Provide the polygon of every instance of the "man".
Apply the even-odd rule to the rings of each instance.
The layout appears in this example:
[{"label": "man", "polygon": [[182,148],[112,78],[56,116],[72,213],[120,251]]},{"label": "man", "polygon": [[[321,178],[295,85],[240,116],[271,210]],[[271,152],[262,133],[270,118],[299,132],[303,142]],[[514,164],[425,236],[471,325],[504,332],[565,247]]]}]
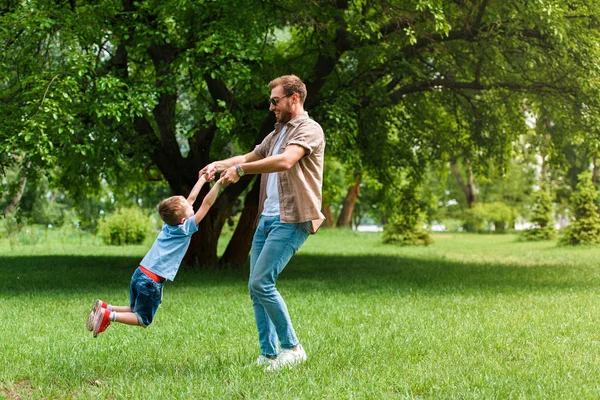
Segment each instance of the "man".
[{"label": "man", "polygon": [[[321,212],[323,169],[325,142],[322,127],[310,118],[303,108],[307,93],[305,84],[296,75],[286,75],[275,79],[268,84],[271,90],[269,110],[274,112],[277,120],[274,130],[250,153],[211,163],[201,170],[211,176],[220,171],[223,184],[236,183],[244,174],[262,174],[259,202],[259,218],[252,245],[249,284],[249,290],[253,305],[261,352],[257,362],[271,370],[306,361],[306,353],[297,338],[285,303],[275,285],[277,278],[294,254],[305,241],[310,233],[315,233],[325,218]],[[281,345],[281,353],[277,353],[277,340]]]}]

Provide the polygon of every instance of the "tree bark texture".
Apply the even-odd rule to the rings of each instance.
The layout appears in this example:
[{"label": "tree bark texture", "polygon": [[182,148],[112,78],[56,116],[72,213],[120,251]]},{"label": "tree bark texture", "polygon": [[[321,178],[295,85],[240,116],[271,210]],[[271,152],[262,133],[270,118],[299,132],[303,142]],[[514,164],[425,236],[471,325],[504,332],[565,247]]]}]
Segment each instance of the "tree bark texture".
[{"label": "tree bark texture", "polygon": [[343,203],[342,209],[338,217],[336,225],[338,227],[352,227],[352,217],[354,208],[360,192],[360,186],[361,180],[359,176],[354,185],[350,188],[348,190]]},{"label": "tree bark texture", "polygon": [[3,212],[4,216],[8,215],[14,212],[19,204],[26,187],[27,180],[27,176],[25,175],[24,171],[30,168],[30,162],[28,161],[25,167],[20,171],[21,175],[17,189],[12,199]]},{"label": "tree bark texture", "polygon": [[468,208],[472,208],[477,201],[477,187],[476,189],[473,173],[468,161],[466,163],[466,167],[468,175],[468,181],[469,182],[465,183],[455,161],[451,158],[449,161],[451,169],[458,182],[464,193],[467,201]]},{"label": "tree bark texture", "polygon": [[334,221],[333,216],[330,205],[327,205],[323,204],[322,208],[322,212],[325,217],[325,220],[322,225],[322,228],[329,228],[334,226],[333,219]]},{"label": "tree bark texture", "polygon": [[255,181],[252,188],[245,197],[243,210],[233,235],[219,263],[222,266],[228,265],[240,268],[244,266],[247,260],[250,251],[254,233],[256,220],[257,218],[261,176],[259,175]]}]

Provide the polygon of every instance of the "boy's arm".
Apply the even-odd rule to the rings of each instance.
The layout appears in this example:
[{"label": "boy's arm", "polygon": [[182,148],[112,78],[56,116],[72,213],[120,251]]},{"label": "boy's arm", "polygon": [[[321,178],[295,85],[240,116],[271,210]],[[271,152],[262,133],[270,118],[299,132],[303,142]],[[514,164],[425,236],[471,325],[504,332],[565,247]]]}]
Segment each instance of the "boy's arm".
[{"label": "boy's arm", "polygon": [[195,222],[197,224],[203,219],[210,209],[216,200],[219,190],[222,184],[222,179],[220,179],[215,182],[213,186],[209,192],[205,197],[200,207],[194,216]]},{"label": "boy's arm", "polygon": [[204,174],[200,174],[198,181],[196,183],[192,189],[188,197],[187,196],[187,201],[188,203],[193,205],[202,187],[206,182],[207,180]]}]

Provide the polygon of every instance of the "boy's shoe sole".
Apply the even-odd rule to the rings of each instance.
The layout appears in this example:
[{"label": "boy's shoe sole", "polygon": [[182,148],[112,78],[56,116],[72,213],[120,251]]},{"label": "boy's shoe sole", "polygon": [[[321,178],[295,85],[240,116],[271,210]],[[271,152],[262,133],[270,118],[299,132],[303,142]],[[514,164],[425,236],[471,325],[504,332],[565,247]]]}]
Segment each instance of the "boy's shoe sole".
[{"label": "boy's shoe sole", "polygon": [[95,338],[101,333],[105,331],[110,324],[110,311],[103,308],[99,308],[96,313],[94,317],[94,321],[93,336]]},{"label": "boy's shoe sole", "polygon": [[93,304],[91,311],[88,316],[87,320],[86,325],[88,331],[93,331],[94,327],[94,316],[96,312],[99,308],[102,308],[102,304],[105,303],[101,300],[96,300]]}]

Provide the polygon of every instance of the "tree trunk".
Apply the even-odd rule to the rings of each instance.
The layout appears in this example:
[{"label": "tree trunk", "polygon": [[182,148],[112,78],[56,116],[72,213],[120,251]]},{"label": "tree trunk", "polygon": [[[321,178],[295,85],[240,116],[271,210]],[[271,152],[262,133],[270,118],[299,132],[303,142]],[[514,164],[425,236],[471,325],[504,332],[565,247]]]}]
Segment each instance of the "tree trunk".
[{"label": "tree trunk", "polygon": [[240,268],[244,266],[251,248],[252,241],[255,230],[255,223],[257,216],[261,177],[260,174],[255,181],[252,188],[247,194],[244,201],[244,208],[241,215],[233,235],[224,253],[219,262],[221,266],[229,265]]},{"label": "tree trunk", "polygon": [[333,216],[330,205],[327,205],[323,204],[322,207],[322,212],[325,217],[325,221],[323,223],[321,227],[324,228],[329,228],[334,226],[333,221]]},{"label": "tree trunk", "polygon": [[465,183],[455,161],[451,158],[449,161],[451,169],[458,182],[464,193],[467,201],[468,208],[472,208],[477,201],[477,189],[475,185],[474,177],[470,165],[468,161],[465,162],[466,166],[469,177],[468,179],[468,183]]},{"label": "tree trunk", "polygon": [[22,177],[20,178],[16,193],[14,194],[12,199],[8,205],[3,211],[3,215],[8,215],[14,212],[19,204],[25,189],[27,180],[27,176],[23,172],[29,169],[31,164],[28,160],[24,168],[20,171]]},{"label": "tree trunk", "polygon": [[354,207],[356,203],[360,190],[361,177],[359,175],[356,182],[351,188],[349,188],[346,196],[343,202],[342,210],[341,211],[336,224],[337,227],[351,227],[352,223],[352,218]]},{"label": "tree trunk", "polygon": [[[237,199],[253,179],[253,175],[247,175],[242,178],[235,184],[229,185],[221,193],[205,218],[200,222],[198,231],[193,235],[191,243],[184,259],[184,263],[191,265],[196,265],[204,267],[217,267],[220,265],[217,254],[217,247],[219,238],[223,227],[227,219],[231,215]],[[195,205],[195,210],[201,204],[201,200],[199,196]],[[236,229],[244,229],[239,227],[240,223],[247,229],[244,221],[240,220]],[[243,248],[236,249],[236,251],[244,252]],[[248,253],[242,255],[240,252],[240,257],[246,257]],[[205,189],[208,190],[208,184]],[[203,198],[206,193],[203,193]]]}]

